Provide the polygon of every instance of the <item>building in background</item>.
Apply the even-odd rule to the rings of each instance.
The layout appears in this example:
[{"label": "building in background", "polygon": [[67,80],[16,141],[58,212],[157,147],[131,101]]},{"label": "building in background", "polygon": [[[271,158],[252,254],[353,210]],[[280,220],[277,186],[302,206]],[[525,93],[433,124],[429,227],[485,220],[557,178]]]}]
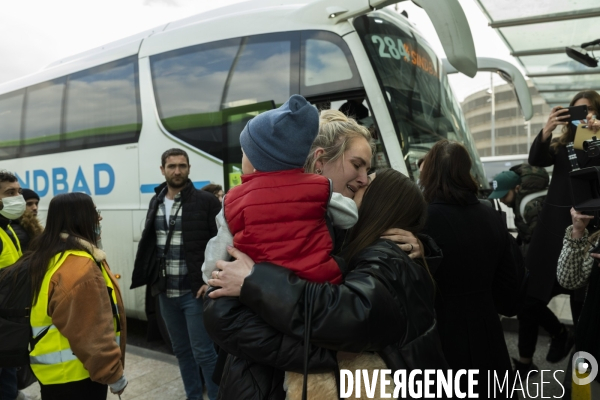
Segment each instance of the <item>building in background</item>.
[{"label": "building in background", "polygon": [[[544,99],[539,94],[531,82],[528,82],[535,114],[529,122],[524,120],[515,95],[510,85],[505,84],[494,87],[495,97],[494,114],[492,110],[491,91],[488,89],[479,91],[465,98],[461,105],[469,128],[480,156],[528,154],[532,141],[546,123],[550,110]],[[495,151],[492,153],[492,125],[495,132]]]}]

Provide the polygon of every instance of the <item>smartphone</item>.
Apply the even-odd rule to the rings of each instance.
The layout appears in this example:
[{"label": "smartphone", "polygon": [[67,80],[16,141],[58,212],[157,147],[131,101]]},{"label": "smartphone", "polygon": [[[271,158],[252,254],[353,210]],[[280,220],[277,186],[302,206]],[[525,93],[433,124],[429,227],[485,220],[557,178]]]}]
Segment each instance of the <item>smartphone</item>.
[{"label": "smartphone", "polygon": [[583,120],[586,119],[588,114],[588,110],[587,105],[583,105],[579,106],[576,106],[568,107],[568,112],[564,114],[570,114],[569,121],[579,120]]}]

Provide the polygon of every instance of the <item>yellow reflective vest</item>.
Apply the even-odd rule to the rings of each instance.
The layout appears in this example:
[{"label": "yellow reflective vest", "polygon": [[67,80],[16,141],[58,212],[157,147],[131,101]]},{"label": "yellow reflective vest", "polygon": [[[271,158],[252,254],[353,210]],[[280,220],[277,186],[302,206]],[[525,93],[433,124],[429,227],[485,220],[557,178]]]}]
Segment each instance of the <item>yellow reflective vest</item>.
[{"label": "yellow reflective vest", "polygon": [[[52,276],[61,266],[69,255],[89,258],[96,262],[90,254],[84,251],[77,251],[73,250],[58,254],[51,260],[36,301],[32,308],[30,319],[34,342],[38,340],[30,354],[30,365],[35,375],[43,385],[59,384],[78,381],[91,377],[82,362],[72,352],[68,339],[61,334],[53,324],[51,318],[48,314],[48,292]],[[120,325],[118,312],[117,299],[113,284],[103,265],[101,263],[101,271],[110,293],[113,312],[116,342],[120,345]]]},{"label": "yellow reflective vest", "polygon": [[17,236],[14,231],[10,225],[8,225],[7,228],[12,234],[15,239],[16,245],[11,239],[8,234],[4,229],[0,228],[0,239],[2,242],[2,251],[0,254],[0,269],[7,267],[14,264],[22,255],[20,244]]}]

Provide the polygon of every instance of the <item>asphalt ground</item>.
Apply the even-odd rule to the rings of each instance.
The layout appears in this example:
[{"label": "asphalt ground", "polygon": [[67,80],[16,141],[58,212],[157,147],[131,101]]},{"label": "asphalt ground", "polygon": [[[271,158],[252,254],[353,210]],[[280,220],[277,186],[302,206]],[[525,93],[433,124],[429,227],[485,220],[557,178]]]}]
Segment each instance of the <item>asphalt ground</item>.
[{"label": "asphalt ground", "polygon": [[[522,387],[519,382],[515,382],[515,388],[514,393],[521,399],[547,398],[564,399],[571,399],[571,385],[570,356],[566,357],[558,363],[552,364],[548,363],[545,358],[549,348],[550,339],[547,335],[539,334],[533,361],[541,372],[524,381]],[[162,353],[172,354],[169,347],[161,340],[157,340],[149,342],[146,339],[145,322],[137,320],[128,320],[128,343],[133,345]],[[518,350],[517,346],[518,338],[517,333],[506,330],[504,334],[510,356],[515,358],[518,357]]]}]

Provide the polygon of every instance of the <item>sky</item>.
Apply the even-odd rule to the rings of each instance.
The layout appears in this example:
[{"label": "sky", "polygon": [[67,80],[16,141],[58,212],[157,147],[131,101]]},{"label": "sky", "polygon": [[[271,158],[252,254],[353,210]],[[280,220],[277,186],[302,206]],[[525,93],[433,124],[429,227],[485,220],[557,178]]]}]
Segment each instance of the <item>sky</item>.
[{"label": "sky", "polygon": [[[20,0],[3,2],[0,20],[0,83],[24,76],[40,70],[52,62],[170,22],[225,5],[238,3],[242,0],[105,0],[98,2],[75,0]],[[494,30],[488,26],[488,22],[474,0],[459,0],[465,12],[472,31],[478,56],[502,58],[516,65],[516,60],[510,56],[509,51]],[[443,49],[425,12],[407,0],[396,5],[399,12],[405,10],[439,56],[444,57]],[[451,76],[450,81],[459,101],[473,92],[490,87],[490,73],[479,73],[474,79],[458,75]],[[494,84],[504,83],[496,75]]]}]

